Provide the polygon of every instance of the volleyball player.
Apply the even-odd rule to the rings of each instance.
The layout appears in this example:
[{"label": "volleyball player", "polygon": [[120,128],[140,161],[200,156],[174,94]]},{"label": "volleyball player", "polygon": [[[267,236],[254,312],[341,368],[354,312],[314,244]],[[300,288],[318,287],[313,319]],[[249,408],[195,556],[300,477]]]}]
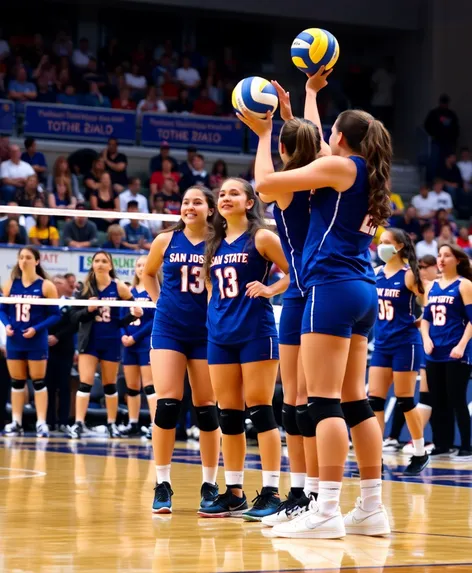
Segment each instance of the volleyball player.
[{"label": "volleyball player", "polygon": [[[238,115],[259,137],[255,168],[256,191],[278,197],[288,192],[317,189],[311,196],[311,219],[303,256],[303,282],[309,290],[303,320],[301,346],[303,366],[306,376],[310,408],[316,430],[320,479],[318,499],[310,501],[310,511],[274,528],[274,535],[285,537],[339,538],[348,533],[368,535],[384,535],[390,532],[387,514],[382,504],[381,485],[382,435],[366,396],[365,382],[368,336],[375,322],[378,305],[374,272],[371,264],[369,248],[378,226],[384,224],[390,215],[389,181],[392,151],[389,135],[382,123],[363,111],[349,110],[340,114],[332,128],[330,144],[333,155],[321,158],[302,168],[274,173],[270,147],[272,123],[269,113],[266,119]],[[344,466],[349,446],[346,422],[350,427],[361,476],[361,496],[354,510],[343,519],[339,506]]]},{"label": "volleyball player", "polygon": [[[175,226],[160,233],[154,240],[144,269],[143,284],[152,300],[157,302],[151,338],[151,357],[152,375],[157,398],[157,406],[153,428],[153,447],[157,481],[152,509],[154,513],[172,513],[171,461],[175,443],[176,428],[184,392],[185,373],[188,372],[200,435],[200,447],[202,462],[201,508],[212,503],[218,493],[216,482],[220,449],[220,435],[215,397],[211,384],[207,359],[207,330],[206,326],[207,296],[203,274],[203,263],[205,242],[215,211],[215,195],[206,188],[196,186],[188,189],[184,195],[181,207],[181,219]],[[162,291],[160,295],[157,273],[162,268],[163,272]]]},{"label": "volleyball player", "polygon": [[[143,316],[136,319],[121,330],[121,341],[123,346],[122,361],[127,390],[127,400],[129,420],[128,426],[119,428],[123,436],[134,436],[139,435],[141,431],[138,425],[141,402],[141,383],[147,400],[152,421],[154,417],[156,408],[156,396],[152,379],[150,360],[150,338],[155,310],[146,308],[143,312]],[[142,278],[147,256],[141,256],[136,260],[135,271],[131,293],[135,301],[152,301],[144,287]],[[122,319],[127,315],[129,309],[122,309]],[[151,437],[151,432],[147,432],[147,436]]]},{"label": "volleyball player", "polygon": [[41,265],[39,251],[30,245],[19,249],[17,262],[12,270],[10,280],[6,282],[3,288],[3,295],[20,301],[14,304],[3,304],[0,310],[0,319],[6,327],[7,340],[6,345],[7,364],[12,383],[11,403],[12,407],[12,422],[4,427],[4,433],[8,436],[20,436],[24,433],[22,423],[26,382],[29,373],[33,384],[35,405],[37,417],[36,430],[36,437],[49,437],[49,429],[46,422],[48,400],[48,395],[45,381],[48,353],[48,328],[60,320],[60,312],[57,306],[36,305],[28,303],[22,304],[21,298],[58,298],[57,289],[49,279]]},{"label": "volleyball player", "polygon": [[118,396],[116,381],[121,354],[121,327],[142,316],[144,311],[139,307],[133,307],[124,318],[120,318],[120,308],[106,306],[106,301],[125,300],[134,300],[129,287],[117,278],[111,255],[105,251],[98,251],[93,255],[90,269],[84,282],[84,287],[78,299],[103,300],[104,306],[75,307],[73,314],[73,320],[79,323],[78,340],[79,359],[78,366],[80,381],[76,397],[75,422],[69,429],[69,438],[80,439],[85,431],[85,418],[97,367],[100,364],[101,376],[106,404],[108,433],[110,438],[117,438],[121,435],[116,423],[118,407]]},{"label": "volleyball player", "polygon": [[413,441],[414,451],[409,464],[405,470],[405,475],[418,475],[430,462],[425,450],[422,418],[414,400],[416,380],[423,356],[421,335],[415,323],[415,298],[424,294],[424,289],[419,273],[418,264],[413,243],[407,233],[399,229],[391,228],[381,234],[377,254],[386,265],[376,268],[377,290],[379,301],[378,315],[375,327],[375,344],[369,371],[369,402],[379,422],[383,436],[385,426],[384,412],[387,393],[393,379],[395,395],[406,420]]},{"label": "volleyball player", "polygon": [[431,422],[435,447],[431,455],[449,454],[454,438],[454,423],[448,412],[453,412],[460,432],[461,444],[456,459],[463,460],[472,456],[471,445],[471,422],[467,402],[467,388],[472,368],[471,364],[472,312],[472,271],[468,257],[460,248],[454,245],[444,245],[439,249],[438,268],[442,277],[433,282],[427,290],[427,301],[421,325],[421,329],[426,357],[426,368],[432,408]]},{"label": "volleyball player", "polygon": [[[279,358],[278,342],[273,311],[269,298],[288,289],[289,274],[268,288],[267,279],[273,262],[284,272],[288,274],[288,266],[279,239],[276,234],[264,228],[261,204],[251,185],[243,179],[229,178],[222,184],[218,198],[218,215],[214,222],[214,232],[207,241],[205,256],[205,276],[211,280],[208,310],[208,359],[212,383],[220,410],[220,423],[223,436],[222,445],[225,471],[226,491],[209,506],[198,511],[202,517],[242,517],[247,520],[256,521],[277,511],[280,501],[278,490],[280,474],[281,449],[280,436],[272,405]],[[249,411],[249,416],[257,432],[261,459],[263,484],[261,493],[256,496],[253,507],[248,510],[246,497],[243,491],[243,481],[246,444],[244,431],[245,403]]]}]

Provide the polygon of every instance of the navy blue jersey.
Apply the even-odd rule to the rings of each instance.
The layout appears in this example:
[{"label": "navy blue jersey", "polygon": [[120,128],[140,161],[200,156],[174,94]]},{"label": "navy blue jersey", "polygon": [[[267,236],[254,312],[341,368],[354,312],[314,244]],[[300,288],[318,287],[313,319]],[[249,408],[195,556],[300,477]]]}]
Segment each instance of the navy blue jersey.
[{"label": "navy blue jersey", "polygon": [[352,155],[350,159],[357,165],[357,176],[351,188],[341,193],[331,188],[318,189],[310,196],[310,223],[302,260],[302,274],[304,286],[308,288],[321,284],[358,279],[375,283],[375,275],[372,267],[369,248],[377,228],[371,225],[371,220],[368,214],[369,186],[365,159]]},{"label": "navy blue jersey", "polygon": [[[48,326],[51,326],[60,319],[59,309],[55,306],[32,305],[28,303],[22,304],[20,298],[43,298],[43,287],[44,279],[39,278],[27,287],[23,286],[22,279],[18,278],[13,280],[10,291],[10,298],[19,298],[19,302],[12,304],[4,304],[2,310],[2,321],[6,324],[10,324],[15,334],[7,340],[16,349],[28,348],[28,350],[36,349],[40,349],[47,346]],[[32,327],[36,329],[36,335],[28,340],[23,337],[23,332]]]},{"label": "navy blue jersey", "polygon": [[[142,317],[136,319],[123,329],[126,335],[134,337],[135,344],[129,348],[136,350],[150,350],[150,338],[155,311],[155,309],[149,308],[144,308]],[[152,301],[146,290],[139,291],[135,286],[130,290],[135,301]],[[128,313],[130,309],[126,308],[124,314]]]},{"label": "navy blue jersey", "polygon": [[206,319],[207,307],[207,293],[203,276],[203,263],[205,243],[203,241],[195,245],[190,242],[183,231],[174,231],[172,238],[164,254],[163,265],[163,282],[154,317],[153,333],[187,341],[207,339]]},{"label": "navy blue jersey", "polygon": [[[469,322],[459,289],[462,278],[455,281],[444,289],[440,287],[439,280],[434,282],[429,292],[427,305],[425,309],[424,318],[430,323],[429,334],[434,346],[432,354],[426,356],[427,360],[442,362],[454,360],[449,356],[451,351],[460,341],[464,333],[465,328]],[[469,361],[471,352],[471,343],[469,342],[462,360]]]},{"label": "navy blue jersey", "polygon": [[310,221],[309,201],[310,197],[310,191],[293,193],[293,197],[290,204],[286,209],[282,210],[275,204],[273,212],[278,231],[285,256],[289,264],[290,282],[288,289],[283,295],[284,299],[293,298],[297,298],[305,296],[305,290],[303,286],[301,278],[302,266],[302,256],[309,225]]},{"label": "navy blue jersey", "polygon": [[422,344],[421,336],[415,324],[416,295],[405,285],[405,276],[410,267],[405,266],[388,279],[385,275],[385,267],[381,268],[377,275],[377,289],[379,304],[378,316],[375,326],[375,348],[384,351],[393,351],[401,345],[412,344]]},{"label": "navy blue jersey", "polygon": [[236,344],[267,337],[277,337],[275,322],[272,306],[269,300],[263,297],[253,298],[246,296],[246,285],[256,280],[266,285],[272,263],[263,258],[257,250],[254,242],[246,231],[230,244],[224,239],[217,250],[211,264],[212,295],[209,303],[207,324],[208,328],[208,340],[220,344]]},{"label": "navy blue jersey", "polygon": [[[119,340],[121,335],[120,326],[120,308],[116,307],[111,307],[103,306],[98,308],[98,313],[94,320],[91,332],[90,340],[94,342],[101,342],[107,339]],[[120,300],[117,283],[114,279],[108,286],[102,290],[98,290],[98,300]]]}]

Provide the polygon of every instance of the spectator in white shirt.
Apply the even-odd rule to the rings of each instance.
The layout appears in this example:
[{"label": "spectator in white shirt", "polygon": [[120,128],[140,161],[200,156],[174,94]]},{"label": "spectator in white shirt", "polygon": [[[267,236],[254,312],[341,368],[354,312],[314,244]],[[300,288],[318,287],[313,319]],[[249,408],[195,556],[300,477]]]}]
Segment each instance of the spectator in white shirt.
[{"label": "spectator in white shirt", "polygon": [[459,169],[464,183],[464,191],[470,191],[472,184],[472,163],[470,151],[468,147],[463,147],[460,152],[460,160],[456,163]]},{"label": "spectator in white shirt", "polygon": [[75,66],[81,70],[85,70],[88,66],[91,54],[89,50],[89,43],[87,38],[81,38],[79,42],[79,49],[74,50],[72,57],[72,61]]},{"label": "spectator in white shirt", "polygon": [[137,114],[140,121],[141,117],[144,112],[165,113],[168,111],[165,102],[161,99],[161,95],[155,86],[150,86],[147,93],[146,98],[140,101],[137,107]]},{"label": "spectator in white shirt", "polygon": [[35,174],[33,167],[20,159],[21,155],[21,151],[19,145],[10,145],[10,155],[11,159],[1,163],[0,170],[0,176],[2,185],[1,190],[1,198],[5,203],[12,200],[18,191],[24,189],[25,184],[28,177]]},{"label": "spectator in white shirt", "polygon": [[126,85],[130,90],[134,99],[138,95],[144,95],[145,91],[147,87],[147,80],[145,76],[141,74],[139,66],[137,64],[133,64],[131,69],[131,73],[125,73],[125,81]]},{"label": "spectator in white shirt", "polygon": [[422,258],[426,255],[438,256],[438,244],[435,238],[434,227],[431,225],[425,225],[422,232],[423,240],[417,243],[415,248],[418,259]]},{"label": "spectator in white shirt", "polygon": [[193,89],[198,88],[201,82],[201,78],[199,73],[196,69],[191,67],[191,62],[189,58],[185,57],[182,62],[182,67],[177,69],[176,75],[177,79],[183,87],[189,89]]},{"label": "spectator in white shirt", "polygon": [[430,193],[431,197],[435,200],[434,206],[434,210],[437,211],[440,209],[445,209],[448,214],[452,212],[453,206],[452,198],[450,194],[443,190],[444,184],[444,180],[439,178],[435,178],[433,185],[433,189]]},{"label": "spectator in white shirt", "polygon": [[421,185],[419,194],[414,196],[412,199],[412,204],[416,210],[418,219],[422,222],[433,218],[435,214],[436,201],[435,197],[430,194],[429,189],[427,185]]},{"label": "spectator in white shirt", "polygon": [[149,213],[148,202],[144,195],[140,193],[141,184],[141,180],[136,177],[132,177],[129,181],[128,189],[119,194],[120,208],[121,212],[127,211],[129,201],[136,201],[138,204],[138,212],[143,213]]}]

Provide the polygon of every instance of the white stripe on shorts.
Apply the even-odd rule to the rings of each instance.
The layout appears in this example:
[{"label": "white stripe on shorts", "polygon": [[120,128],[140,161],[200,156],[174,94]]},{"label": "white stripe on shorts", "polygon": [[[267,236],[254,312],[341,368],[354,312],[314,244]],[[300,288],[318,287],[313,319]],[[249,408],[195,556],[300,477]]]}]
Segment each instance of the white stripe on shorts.
[{"label": "white stripe on shorts", "polygon": [[415,346],[416,345],[412,344],[412,357],[410,371],[413,371],[415,356]]},{"label": "white stripe on shorts", "polygon": [[270,343],[270,359],[273,359],[273,346],[272,337],[269,337]]},{"label": "white stripe on shorts", "polygon": [[314,313],[315,293],[315,286],[313,286],[312,289],[312,300],[311,307],[310,326],[310,331],[313,332],[314,332]]}]

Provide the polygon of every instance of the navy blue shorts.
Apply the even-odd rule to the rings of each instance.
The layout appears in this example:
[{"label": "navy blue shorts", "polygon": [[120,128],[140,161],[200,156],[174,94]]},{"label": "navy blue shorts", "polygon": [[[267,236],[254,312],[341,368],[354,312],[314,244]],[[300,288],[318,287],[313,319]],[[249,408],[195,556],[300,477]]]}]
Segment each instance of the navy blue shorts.
[{"label": "navy blue shorts", "polygon": [[260,339],[257,339],[242,343],[229,345],[215,343],[208,340],[208,365],[229,364],[240,364],[270,360],[279,360],[279,354],[278,341],[277,337],[265,337]]},{"label": "navy blue shorts", "polygon": [[122,358],[122,366],[146,366],[150,365],[150,354],[149,349],[134,349],[132,345],[131,347],[123,347]]},{"label": "navy blue shorts", "polygon": [[109,340],[108,343],[104,341],[99,344],[93,343],[89,343],[86,348],[81,354],[91,355],[97,358],[101,361],[117,362],[121,362],[121,341]]},{"label": "navy blue shorts", "polygon": [[420,369],[426,370],[426,353],[425,353],[423,345],[421,345],[421,356]]},{"label": "navy blue shorts", "polygon": [[207,360],[207,340],[186,341],[154,334],[151,337],[151,350],[172,350],[185,355],[188,360]]},{"label": "navy blue shorts", "polygon": [[368,337],[377,317],[378,309],[378,299],[375,285],[363,280],[351,280],[319,285],[310,288],[307,299],[302,322],[302,334],[311,333],[319,333],[346,338],[350,338],[354,334]]},{"label": "navy blue shorts", "polygon": [[393,351],[384,351],[380,349],[374,349],[371,359],[370,367],[390,368],[394,372],[418,372],[424,359],[423,345],[419,344],[406,344],[398,347]]},{"label": "navy blue shorts", "polygon": [[279,343],[286,345],[300,345],[302,322],[306,301],[306,297],[304,298],[296,298],[284,299],[279,324]]},{"label": "navy blue shorts", "polygon": [[7,343],[6,352],[7,360],[37,361],[46,360],[48,359],[48,347],[40,349],[34,349],[28,350],[12,348]]}]

